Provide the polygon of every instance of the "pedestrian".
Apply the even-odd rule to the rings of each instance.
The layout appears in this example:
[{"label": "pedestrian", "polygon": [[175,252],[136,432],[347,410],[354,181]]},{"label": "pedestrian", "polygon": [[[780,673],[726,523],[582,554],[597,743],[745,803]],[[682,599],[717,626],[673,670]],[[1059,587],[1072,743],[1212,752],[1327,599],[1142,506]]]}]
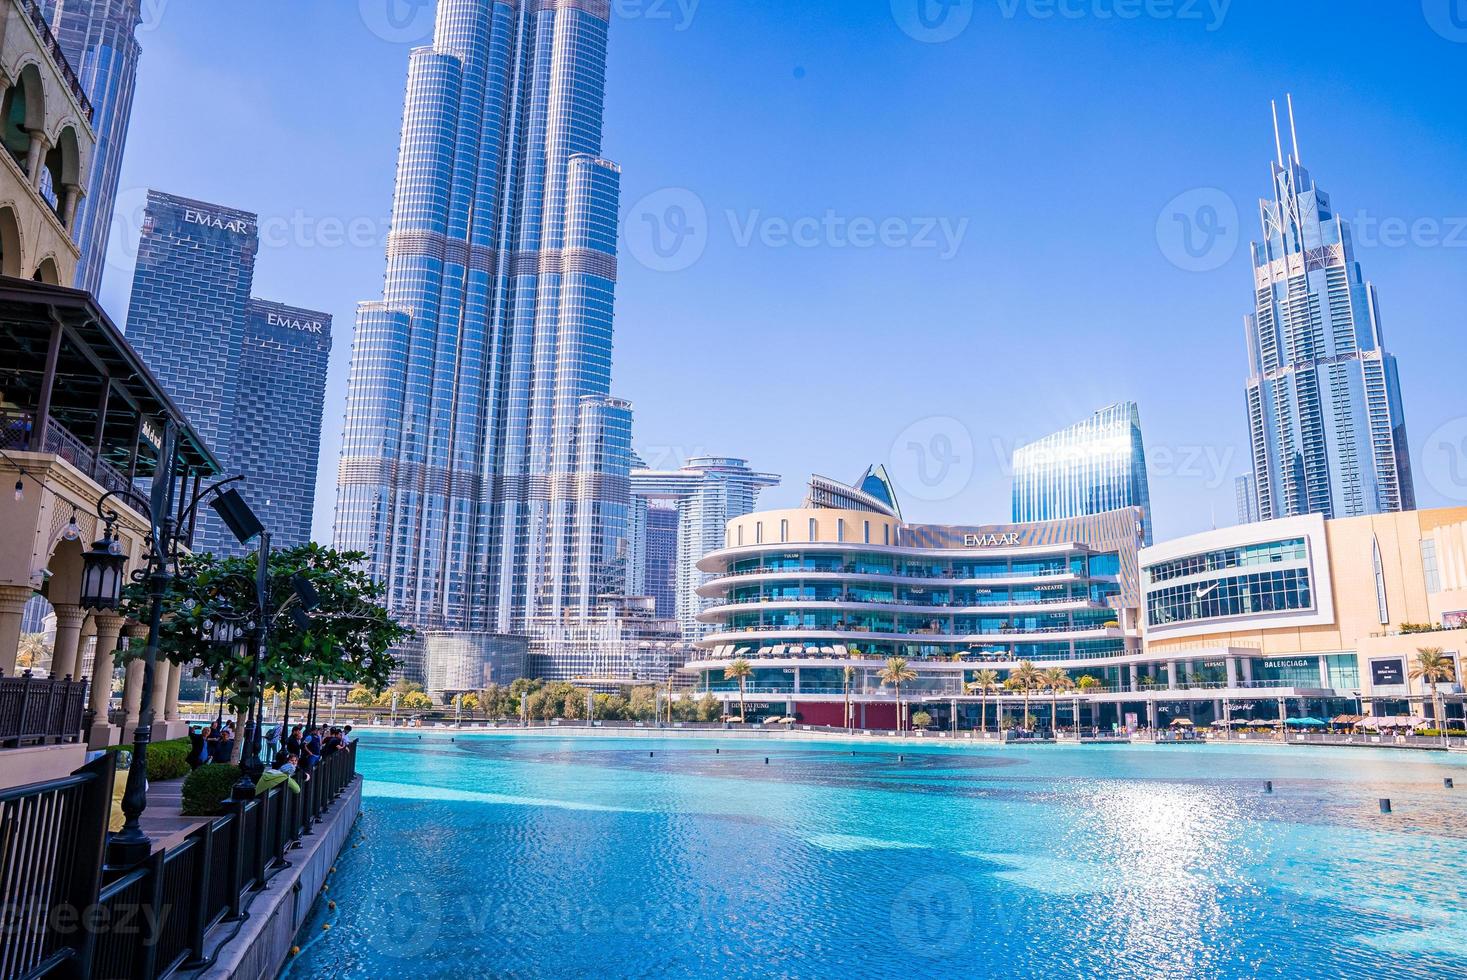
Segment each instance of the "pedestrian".
[{"label": "pedestrian", "polygon": [[203,731],[197,726],[190,725],[189,730],[190,750],[186,760],[191,770],[197,769],[204,763],[205,755],[205,743]]}]

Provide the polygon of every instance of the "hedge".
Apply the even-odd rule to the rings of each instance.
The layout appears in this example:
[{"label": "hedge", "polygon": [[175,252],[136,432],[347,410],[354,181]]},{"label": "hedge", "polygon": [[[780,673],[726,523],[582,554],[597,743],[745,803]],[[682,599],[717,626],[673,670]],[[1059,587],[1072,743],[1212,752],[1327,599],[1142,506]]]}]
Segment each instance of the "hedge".
[{"label": "hedge", "polygon": [[222,803],[230,797],[232,789],[239,780],[241,772],[236,765],[215,763],[204,765],[190,773],[184,781],[181,797],[183,814],[189,816],[213,816],[223,812]]},{"label": "hedge", "polygon": [[[150,743],[147,752],[147,777],[150,782],[165,781],[181,778],[189,773],[188,756],[191,749],[189,738],[185,737],[179,739]],[[131,752],[132,748],[131,742],[121,745],[109,747],[108,752],[124,751]]]}]

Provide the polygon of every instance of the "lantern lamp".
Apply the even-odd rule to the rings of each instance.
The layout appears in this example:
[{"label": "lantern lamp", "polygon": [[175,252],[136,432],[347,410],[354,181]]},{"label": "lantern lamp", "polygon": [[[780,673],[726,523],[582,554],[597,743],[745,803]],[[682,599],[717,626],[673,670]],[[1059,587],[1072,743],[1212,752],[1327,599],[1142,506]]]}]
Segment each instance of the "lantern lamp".
[{"label": "lantern lamp", "polygon": [[98,610],[119,608],[124,582],[124,571],[127,560],[120,541],[113,537],[110,524],[104,532],[103,538],[93,543],[92,548],[82,554],[83,565],[80,602],[83,607]]}]

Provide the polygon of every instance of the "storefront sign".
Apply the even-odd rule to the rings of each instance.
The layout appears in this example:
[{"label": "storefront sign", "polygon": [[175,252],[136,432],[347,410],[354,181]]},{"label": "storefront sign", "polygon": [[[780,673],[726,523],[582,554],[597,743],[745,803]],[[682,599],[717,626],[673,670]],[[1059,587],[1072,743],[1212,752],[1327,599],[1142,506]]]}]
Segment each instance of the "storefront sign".
[{"label": "storefront sign", "polygon": [[1372,684],[1376,686],[1388,686],[1405,684],[1404,662],[1399,659],[1372,661],[1370,665]]}]

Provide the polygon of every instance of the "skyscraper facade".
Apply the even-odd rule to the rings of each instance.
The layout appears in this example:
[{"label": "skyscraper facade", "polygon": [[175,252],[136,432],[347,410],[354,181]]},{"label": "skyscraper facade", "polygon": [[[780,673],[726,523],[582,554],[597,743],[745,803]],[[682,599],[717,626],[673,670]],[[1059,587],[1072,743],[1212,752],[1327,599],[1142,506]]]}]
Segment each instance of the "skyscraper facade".
[{"label": "skyscraper facade", "polygon": [[1013,455],[1013,520],[1018,523],[1058,520],[1099,514],[1127,507],[1140,507],[1143,517],[1144,541],[1149,545],[1152,540],[1151,517],[1145,452],[1137,404],[1125,401],[1105,408],[1072,426],[1016,449]]},{"label": "skyscraper facade", "polygon": [[132,107],[141,48],[135,34],[141,19],[142,0],[40,0],[41,8],[69,63],[74,68],[94,109],[92,123],[97,141],[84,197],[76,214],[75,236],[81,252],[75,279],[76,287],[96,295],[100,288]]},{"label": "skyscraper facade", "polygon": [[[258,246],[257,217],[254,213],[150,190],[140,238],[126,333],[127,338],[231,474],[247,476],[239,490],[272,532],[274,544],[288,547],[309,541],[331,323],[328,315],[250,298]],[[212,512],[201,509],[194,546],[199,550],[235,555],[242,547]]]},{"label": "skyscraper facade", "polygon": [[1328,194],[1317,187],[1301,162],[1291,102],[1289,108],[1291,153],[1286,157],[1275,109],[1276,161],[1272,164],[1274,199],[1260,201],[1263,240],[1252,245],[1256,307],[1245,321],[1250,373],[1246,388],[1257,510],[1262,521],[1315,512],[1331,519],[1416,508],[1396,362],[1385,350],[1377,295],[1355,259],[1350,225],[1334,211]]},{"label": "skyscraper facade", "polygon": [[[259,243],[256,217],[253,213],[150,190],[141,229],[126,331],[127,338],[226,468],[233,466],[227,448],[232,444],[245,317]],[[221,553],[234,539],[212,511],[200,515],[195,544],[198,549]]]},{"label": "skyscraper facade", "polygon": [[349,381],[336,520],[337,546],[367,552],[371,572],[386,586],[388,606],[404,622],[430,629],[520,631],[540,616],[587,612],[627,557],[616,539],[629,525],[630,405],[609,396],[620,169],[600,157],[609,6],[604,0],[527,3],[439,0],[433,44],[411,54],[383,298],[359,308]]},{"label": "skyscraper facade", "polygon": [[1237,512],[1237,523],[1242,524],[1254,523],[1260,520],[1258,511],[1257,498],[1253,475],[1245,474],[1235,479],[1235,493]]},{"label": "skyscraper facade", "polygon": [[651,515],[657,507],[676,506],[678,515],[675,564],[671,586],[674,597],[674,614],[684,638],[693,639],[706,633],[710,627],[697,618],[709,605],[709,600],[699,595],[697,589],[709,579],[696,565],[705,555],[723,547],[726,522],[754,511],[760,490],[780,483],[778,475],[753,471],[746,460],[727,457],[697,457],[676,470],[634,470],[631,475],[632,496],[645,504],[646,522],[642,525],[644,538],[633,550],[644,564],[640,569],[633,569],[631,581],[640,581],[649,596],[662,586],[652,565]]},{"label": "skyscraper facade", "polygon": [[232,446],[227,457],[233,473],[244,474],[252,508],[272,534],[272,543],[287,547],[310,542],[326,378],[331,344],[331,315],[252,298],[247,302]]}]

